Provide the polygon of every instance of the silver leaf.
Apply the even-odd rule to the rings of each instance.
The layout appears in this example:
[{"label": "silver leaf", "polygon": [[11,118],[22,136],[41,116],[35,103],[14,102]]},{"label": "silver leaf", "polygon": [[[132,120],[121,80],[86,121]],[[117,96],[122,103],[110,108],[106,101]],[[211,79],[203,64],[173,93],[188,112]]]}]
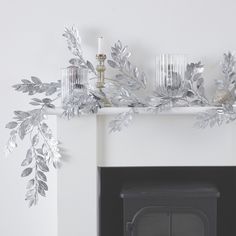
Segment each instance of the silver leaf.
[{"label": "silver leaf", "polygon": [[26,158],[22,161],[21,166],[26,166],[30,165],[33,159],[30,157],[28,158]]},{"label": "silver leaf", "polygon": [[50,87],[46,90],[46,94],[45,92],[46,96],[49,96],[55,93],[56,91],[57,93],[57,88],[55,87]]},{"label": "silver leaf", "polygon": [[46,191],[48,191],[48,186],[47,185],[44,181],[38,180],[39,186],[45,190]]},{"label": "silver leaf", "polygon": [[129,111],[118,114],[109,124],[109,128],[110,132],[115,132],[120,131],[125,127],[126,127],[130,124],[133,119],[134,115],[138,113],[137,112],[134,108],[131,108]]},{"label": "silver leaf", "polygon": [[30,116],[31,115],[27,112],[21,111],[14,111],[14,114],[20,119],[24,119]]},{"label": "silver leaf", "polygon": [[45,174],[41,171],[37,171],[37,176],[42,180],[46,182],[47,180],[47,178]]},{"label": "silver leaf", "polygon": [[31,128],[32,127],[29,119],[27,119],[23,121],[20,125],[18,131],[19,137],[23,140],[26,134]]},{"label": "silver leaf", "polygon": [[61,168],[61,162],[57,161],[53,161],[53,165],[55,169],[57,169]]},{"label": "silver leaf", "polygon": [[38,165],[41,171],[42,170],[44,172],[48,172],[49,170],[49,169],[45,162],[40,161],[39,163],[38,161]]},{"label": "silver leaf", "polygon": [[38,78],[34,76],[31,76],[32,83],[33,81],[34,83],[40,85],[38,84],[42,84],[41,80]]},{"label": "silver leaf", "polygon": [[9,129],[14,129],[18,124],[19,123],[12,121],[14,122],[9,122],[5,127]]},{"label": "silver leaf", "polygon": [[31,189],[27,191],[25,196],[26,198],[27,201],[30,197],[31,199],[35,193],[35,190],[33,189]]},{"label": "silver leaf", "polygon": [[86,63],[88,68],[93,72],[96,73],[95,69],[94,68],[94,67],[90,61],[86,61],[88,62]]},{"label": "silver leaf", "polygon": [[21,82],[22,80],[23,84],[30,84],[32,82],[26,79],[22,79]]},{"label": "silver leaf", "polygon": [[21,177],[25,177],[31,174],[32,172],[32,168],[27,168],[24,170],[23,171],[21,175]]},{"label": "silver leaf", "polygon": [[83,62],[78,58],[73,58],[69,60],[69,63],[76,66],[81,66],[79,65]]},{"label": "silver leaf", "polygon": [[29,180],[26,188],[29,189],[33,187],[35,182],[35,181],[36,180],[33,179]]},{"label": "silver leaf", "polygon": [[119,66],[116,64],[117,63],[111,60],[107,60],[107,63],[113,68],[117,68]]},{"label": "silver leaf", "polygon": [[28,103],[34,106],[42,105],[40,103],[34,102],[30,102]]},{"label": "silver leaf", "polygon": [[38,144],[39,140],[39,135],[37,134],[33,136],[32,141],[32,146],[36,146]]},{"label": "silver leaf", "polygon": [[32,98],[32,100],[38,103],[42,103],[42,100],[37,98]]},{"label": "silver leaf", "polygon": [[42,98],[42,102],[46,104],[51,103],[53,101],[49,98],[44,98],[43,100]]},{"label": "silver leaf", "polygon": [[38,188],[38,192],[41,196],[45,197],[46,196],[45,191],[40,185]]},{"label": "silver leaf", "polygon": [[29,201],[28,206],[31,207],[34,205],[35,205],[35,200],[36,199],[33,198],[29,199]]},{"label": "silver leaf", "polygon": [[45,159],[43,155],[37,155],[36,158],[38,162],[45,162]]},{"label": "silver leaf", "polygon": [[26,156],[26,159],[31,158],[32,158],[32,154],[33,154],[31,149],[28,149]]}]

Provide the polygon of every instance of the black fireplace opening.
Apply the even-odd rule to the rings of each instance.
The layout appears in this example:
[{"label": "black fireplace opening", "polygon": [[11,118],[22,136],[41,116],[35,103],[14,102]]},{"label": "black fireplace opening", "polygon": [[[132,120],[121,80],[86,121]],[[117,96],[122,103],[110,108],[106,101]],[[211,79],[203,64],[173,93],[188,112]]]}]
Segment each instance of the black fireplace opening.
[{"label": "black fireplace opening", "polygon": [[100,199],[100,236],[154,236],[213,236],[222,236],[236,234],[236,167],[114,167],[107,167],[105,168],[100,168],[101,192]]}]

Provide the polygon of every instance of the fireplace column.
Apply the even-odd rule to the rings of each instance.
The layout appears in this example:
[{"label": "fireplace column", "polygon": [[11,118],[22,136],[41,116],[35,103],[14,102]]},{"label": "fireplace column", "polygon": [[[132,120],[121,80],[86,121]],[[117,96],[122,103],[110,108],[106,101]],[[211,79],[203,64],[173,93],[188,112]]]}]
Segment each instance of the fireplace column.
[{"label": "fireplace column", "polygon": [[58,125],[58,137],[63,148],[63,156],[65,159],[63,166],[58,172],[58,236],[76,236],[80,235],[89,236],[98,236],[98,186],[97,182],[98,178],[97,157],[97,139],[96,135],[97,125],[97,116],[86,116],[84,117],[74,118],[69,121],[66,119],[62,119],[58,117],[57,121]]}]

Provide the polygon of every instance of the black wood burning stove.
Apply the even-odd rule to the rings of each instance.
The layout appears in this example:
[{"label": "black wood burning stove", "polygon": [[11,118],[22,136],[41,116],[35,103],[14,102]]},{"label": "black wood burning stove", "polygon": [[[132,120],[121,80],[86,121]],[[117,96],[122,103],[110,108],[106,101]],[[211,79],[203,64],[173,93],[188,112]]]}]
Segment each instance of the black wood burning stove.
[{"label": "black wood burning stove", "polygon": [[199,184],[190,184],[186,185],[180,184],[153,185],[134,186],[130,185],[123,188],[121,195],[123,199],[124,229],[124,236],[216,236],[217,232],[217,199],[220,195],[217,189],[213,185]]}]

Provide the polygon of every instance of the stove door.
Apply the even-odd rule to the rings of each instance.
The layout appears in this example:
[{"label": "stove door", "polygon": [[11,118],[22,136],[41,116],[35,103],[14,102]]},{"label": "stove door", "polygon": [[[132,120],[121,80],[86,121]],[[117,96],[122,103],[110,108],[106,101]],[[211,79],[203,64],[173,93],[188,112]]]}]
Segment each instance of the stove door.
[{"label": "stove door", "polygon": [[175,209],[173,208],[145,207],[137,212],[132,221],[133,222],[127,223],[127,227],[128,235],[135,236],[208,236],[208,227],[207,220],[205,216],[202,212],[191,209],[185,209],[179,208]]}]

